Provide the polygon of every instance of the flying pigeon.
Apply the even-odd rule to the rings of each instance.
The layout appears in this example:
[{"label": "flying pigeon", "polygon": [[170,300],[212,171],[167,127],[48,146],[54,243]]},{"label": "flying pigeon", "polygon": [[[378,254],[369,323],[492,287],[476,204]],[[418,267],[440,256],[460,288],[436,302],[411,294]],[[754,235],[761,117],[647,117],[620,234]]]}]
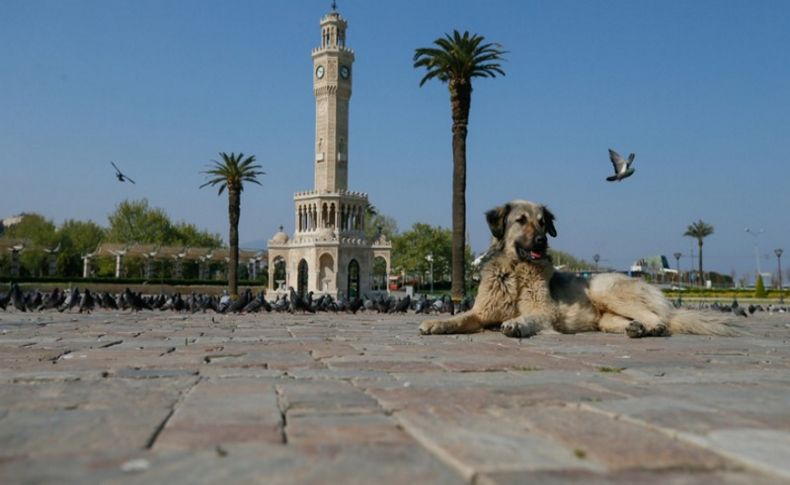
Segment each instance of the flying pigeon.
[{"label": "flying pigeon", "polygon": [[129,181],[133,184],[135,184],[134,180],[133,180],[121,172],[121,170],[111,161],[112,166],[114,167],[116,171],[116,175],[117,179],[121,182]]},{"label": "flying pigeon", "polygon": [[606,178],[607,181],[620,181],[630,176],[634,173],[635,169],[631,168],[631,166],[635,158],[635,154],[631,153],[626,161],[618,153],[611,149],[608,149],[610,158],[613,165],[615,174]]}]

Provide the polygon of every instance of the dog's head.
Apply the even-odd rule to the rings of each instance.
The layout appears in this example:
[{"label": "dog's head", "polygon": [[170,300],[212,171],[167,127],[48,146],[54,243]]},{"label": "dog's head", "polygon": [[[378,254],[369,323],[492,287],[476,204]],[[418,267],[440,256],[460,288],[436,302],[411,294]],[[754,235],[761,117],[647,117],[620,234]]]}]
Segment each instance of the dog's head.
[{"label": "dog's head", "polygon": [[548,243],[547,236],[556,237],[557,233],[554,224],[555,216],[545,207],[535,203],[523,200],[515,200],[486,212],[486,219],[493,236],[510,257],[519,261],[528,262],[548,261]]}]

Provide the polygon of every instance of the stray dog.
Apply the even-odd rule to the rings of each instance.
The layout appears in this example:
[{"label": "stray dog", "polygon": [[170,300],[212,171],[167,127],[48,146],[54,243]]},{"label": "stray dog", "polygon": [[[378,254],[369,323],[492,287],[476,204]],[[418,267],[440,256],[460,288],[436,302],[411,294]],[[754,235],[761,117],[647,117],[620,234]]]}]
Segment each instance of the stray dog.
[{"label": "stray dog", "polygon": [[638,279],[615,273],[597,274],[588,280],[569,273],[556,272],[548,252],[547,236],[556,237],[555,216],[543,205],[523,200],[515,200],[487,212],[486,217],[493,239],[482,269],[478,295],[471,310],[445,320],[425,320],[420,327],[421,334],[471,333],[500,325],[503,333],[510,337],[527,338],[544,331],[566,333],[593,331],[624,333],[633,338],[669,335],[673,333],[732,336],[737,333],[724,324],[725,318],[701,312],[675,309],[658,288]]}]

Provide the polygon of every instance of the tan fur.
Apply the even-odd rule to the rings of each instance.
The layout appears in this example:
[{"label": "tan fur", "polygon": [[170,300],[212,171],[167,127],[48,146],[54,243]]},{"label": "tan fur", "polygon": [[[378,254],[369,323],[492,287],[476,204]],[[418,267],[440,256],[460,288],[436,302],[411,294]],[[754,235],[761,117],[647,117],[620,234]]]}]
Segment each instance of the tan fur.
[{"label": "tan fur", "polygon": [[469,333],[499,325],[507,336],[528,337],[544,331],[557,331],[563,333],[594,331],[625,333],[632,337],[665,336],[672,332],[711,335],[735,335],[734,331],[725,325],[725,319],[713,314],[675,309],[657,288],[641,280],[614,273],[598,274],[587,280],[568,273],[555,272],[551,259],[545,256],[547,235],[556,236],[553,214],[541,205],[522,200],[514,200],[485,214],[493,236],[492,244],[481,272],[481,280],[474,306],[470,311],[444,320],[425,320],[419,328],[422,334]]}]

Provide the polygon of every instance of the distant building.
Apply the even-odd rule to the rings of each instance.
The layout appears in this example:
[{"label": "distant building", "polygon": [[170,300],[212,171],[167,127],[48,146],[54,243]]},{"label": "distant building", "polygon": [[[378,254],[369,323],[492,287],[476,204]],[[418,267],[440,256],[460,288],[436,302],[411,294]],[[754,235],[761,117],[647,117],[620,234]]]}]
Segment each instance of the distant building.
[{"label": "distant building", "polygon": [[4,230],[12,226],[21,222],[27,214],[25,213],[20,213],[20,214],[13,216],[8,217],[0,220],[0,234],[4,233]]}]

